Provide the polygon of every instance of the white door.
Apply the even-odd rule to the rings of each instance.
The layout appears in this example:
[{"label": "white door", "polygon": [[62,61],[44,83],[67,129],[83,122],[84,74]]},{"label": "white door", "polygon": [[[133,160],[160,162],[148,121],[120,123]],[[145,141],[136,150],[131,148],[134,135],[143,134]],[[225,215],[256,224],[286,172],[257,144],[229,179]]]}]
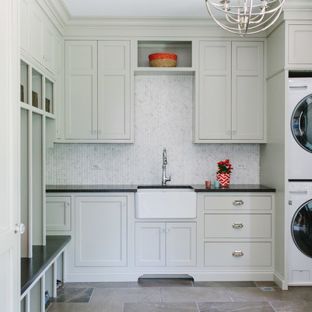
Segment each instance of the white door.
[{"label": "white door", "polygon": [[136,223],[135,230],[135,248],[136,266],[143,266],[154,267],[165,266],[165,255],[166,233],[166,228],[165,223]]},{"label": "white door", "polygon": [[166,254],[167,266],[174,266],[172,267],[181,266],[196,266],[196,223],[167,223],[166,228]]},{"label": "white door", "polygon": [[18,17],[19,5],[19,1],[15,0],[1,0],[0,21],[0,42],[1,46],[0,53],[0,85],[1,103],[0,126],[0,144],[1,148],[0,159],[0,199],[1,199],[0,212],[0,310],[7,312],[19,312],[20,274],[20,235],[14,234],[15,226],[19,221],[18,208],[19,210],[19,178],[20,174],[19,169],[19,106],[18,102],[19,78],[19,52],[18,33],[19,22]]},{"label": "white door", "polygon": [[231,42],[226,42],[202,41],[200,45],[199,102],[196,113],[197,125],[197,141],[231,139]]},{"label": "white door", "polygon": [[75,208],[76,219],[75,226],[75,262],[77,266],[127,266],[127,196],[94,196],[92,197],[76,197]]},{"label": "white door", "polygon": [[264,48],[262,42],[242,42],[233,42],[232,47],[232,80],[233,84],[232,91],[232,129],[233,133],[232,138],[234,140],[264,140],[264,64],[263,60]]},{"label": "white door", "polygon": [[101,140],[131,140],[131,102],[130,79],[130,45],[128,41],[99,41],[98,44],[98,138]]},{"label": "white door", "polygon": [[67,41],[65,44],[65,139],[82,140],[97,140],[97,41]]}]

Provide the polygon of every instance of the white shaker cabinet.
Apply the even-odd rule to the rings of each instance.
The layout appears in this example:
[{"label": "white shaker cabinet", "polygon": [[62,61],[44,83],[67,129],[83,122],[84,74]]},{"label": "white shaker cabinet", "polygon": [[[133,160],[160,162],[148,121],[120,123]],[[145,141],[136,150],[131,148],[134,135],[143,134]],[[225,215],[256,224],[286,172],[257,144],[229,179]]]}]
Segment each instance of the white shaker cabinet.
[{"label": "white shaker cabinet", "polygon": [[288,59],[289,67],[294,68],[299,68],[306,69],[311,68],[312,58],[311,50],[312,48],[312,25],[305,24],[301,24],[297,24],[289,25],[288,32]]},{"label": "white shaker cabinet", "polygon": [[136,223],[135,232],[135,248],[136,266],[153,267],[175,267],[196,266],[196,223],[191,222],[179,223],[181,222],[169,223],[141,222],[143,223]]},{"label": "white shaker cabinet", "polygon": [[65,46],[65,134],[64,142],[72,143],[94,142],[103,143],[132,143],[132,107],[131,86],[130,63],[130,41],[66,41]]},{"label": "white shaker cabinet", "polygon": [[67,41],[65,44],[65,135],[67,139],[76,140],[97,140],[97,41]]},{"label": "white shaker cabinet", "polygon": [[67,196],[46,196],[46,228],[48,233],[52,235],[54,232],[65,231],[71,231],[71,197]]},{"label": "white shaker cabinet", "polygon": [[264,105],[265,101],[264,86],[264,48],[262,42],[241,42],[233,42],[232,45],[232,140],[253,140],[258,141],[264,140]]},{"label": "white shaker cabinet", "polygon": [[60,33],[35,0],[21,0],[20,18],[21,22],[20,33],[20,45],[23,57],[25,57],[32,62],[34,60],[37,67],[43,66],[46,69],[52,74],[56,74],[58,65],[61,61],[57,52],[58,46],[57,48],[58,41],[63,40]]},{"label": "white shaker cabinet", "polygon": [[195,108],[195,135],[194,139],[195,143],[265,143],[265,131],[264,66],[264,47],[263,42],[253,42],[239,41],[235,42],[225,41],[201,41],[199,49],[199,80],[198,99]]},{"label": "white shaker cabinet", "polygon": [[196,266],[196,252],[197,251],[196,244],[197,241],[196,236],[196,223],[187,222],[185,223],[166,223],[166,256],[167,266],[174,267]]},{"label": "white shaker cabinet", "polygon": [[201,141],[218,139],[223,140],[231,140],[231,42],[200,42],[200,59],[199,82],[199,103],[196,116],[197,120],[196,125],[197,129],[197,140]]},{"label": "white shaker cabinet", "polygon": [[127,140],[131,139],[131,102],[130,79],[130,45],[128,41],[99,41],[98,44],[98,140]]},{"label": "white shaker cabinet", "polygon": [[44,17],[42,12],[36,3],[34,1],[30,4],[29,17],[29,23],[30,27],[29,30],[30,42],[29,51],[28,51],[33,58],[41,64],[43,64],[44,46],[43,42],[44,38]]},{"label": "white shaker cabinet", "polygon": [[75,226],[74,230],[75,248],[75,264],[78,266],[100,267],[111,266],[127,266],[127,196],[110,196],[80,196],[75,198]]},{"label": "white shaker cabinet", "polygon": [[143,266],[152,267],[165,266],[166,261],[165,257],[166,247],[165,242],[166,244],[165,237],[166,225],[163,223],[137,223],[135,230],[135,248],[136,266]]}]

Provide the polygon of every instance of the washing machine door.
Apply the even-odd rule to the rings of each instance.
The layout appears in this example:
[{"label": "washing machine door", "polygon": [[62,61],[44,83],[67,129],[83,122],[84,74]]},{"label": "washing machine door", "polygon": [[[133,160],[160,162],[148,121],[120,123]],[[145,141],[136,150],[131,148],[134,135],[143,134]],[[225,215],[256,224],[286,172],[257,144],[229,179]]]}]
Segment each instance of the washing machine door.
[{"label": "washing machine door", "polygon": [[292,220],[291,227],[291,231],[294,242],[299,250],[308,257],[312,258],[312,199],[301,206],[296,212]]},{"label": "washing machine door", "polygon": [[312,94],[307,96],[299,102],[293,112],[291,119],[291,127],[292,133],[296,141],[302,148],[311,153],[312,153]]}]

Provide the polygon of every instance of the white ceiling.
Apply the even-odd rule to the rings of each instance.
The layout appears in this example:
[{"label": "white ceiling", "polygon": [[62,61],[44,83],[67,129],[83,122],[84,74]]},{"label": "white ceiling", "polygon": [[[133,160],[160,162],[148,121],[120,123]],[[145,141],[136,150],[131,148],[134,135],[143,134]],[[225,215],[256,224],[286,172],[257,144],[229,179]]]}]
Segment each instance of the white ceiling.
[{"label": "white ceiling", "polygon": [[206,9],[204,0],[129,0],[62,0],[67,8],[71,16],[76,17],[207,17],[208,14]]}]

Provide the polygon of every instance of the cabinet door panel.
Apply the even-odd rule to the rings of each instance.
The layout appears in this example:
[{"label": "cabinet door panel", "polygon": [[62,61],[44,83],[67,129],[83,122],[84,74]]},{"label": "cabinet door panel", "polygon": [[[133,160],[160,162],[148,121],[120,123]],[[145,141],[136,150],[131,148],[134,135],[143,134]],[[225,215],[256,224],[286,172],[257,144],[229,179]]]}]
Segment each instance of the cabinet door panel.
[{"label": "cabinet door panel", "polygon": [[65,117],[65,135],[66,139],[97,139],[97,79],[97,45],[96,41],[68,41],[65,45]]},{"label": "cabinet door panel", "polygon": [[98,127],[99,133],[98,138],[104,140],[127,140],[131,139],[131,103],[130,80],[130,46],[128,41],[100,41],[98,49],[98,61],[99,65],[98,78]]},{"label": "cabinet door panel", "polygon": [[71,231],[71,197],[47,197],[46,210],[46,219],[47,231]]},{"label": "cabinet door panel", "polygon": [[196,223],[168,223],[166,233],[166,254],[167,266],[174,266],[172,267],[181,266],[196,266]]},{"label": "cabinet door panel", "polygon": [[43,64],[43,31],[44,29],[43,14],[40,10],[35,3],[32,3],[30,14],[30,50],[31,56],[35,58],[36,60],[42,64]]},{"label": "cabinet door panel", "polygon": [[21,0],[20,3],[20,26],[21,24],[20,31],[20,41],[21,47],[24,51],[29,52],[29,46],[30,42],[29,41],[30,37],[30,33],[29,31],[30,27],[29,10],[30,5],[28,0]]},{"label": "cabinet door panel", "polygon": [[228,42],[201,42],[200,47],[200,74],[199,97],[199,106],[197,110],[197,125],[198,139],[201,140],[214,140],[231,139],[231,44]]},{"label": "cabinet door panel", "polygon": [[306,65],[311,66],[312,60],[312,56],[311,52],[312,46],[312,25],[290,25],[289,28],[289,64],[294,65],[294,64],[301,65]]},{"label": "cabinet door panel", "polygon": [[127,198],[120,196],[108,196],[106,197],[77,197],[75,204],[76,213],[75,236],[75,262],[77,266],[126,266],[127,262]]},{"label": "cabinet door panel", "polygon": [[43,62],[45,67],[49,70],[54,73],[56,72],[56,54],[57,36],[52,26],[47,23],[45,26],[44,31],[44,39],[43,37],[44,45]]},{"label": "cabinet door panel", "polygon": [[136,262],[136,266],[147,266],[152,267],[161,266],[165,266],[165,223],[137,223],[135,230],[135,248]]},{"label": "cabinet door panel", "polygon": [[233,85],[232,92],[232,128],[233,132],[232,139],[239,140],[264,140],[264,79],[263,46],[262,42],[233,42],[232,63],[233,63],[232,80]]}]

